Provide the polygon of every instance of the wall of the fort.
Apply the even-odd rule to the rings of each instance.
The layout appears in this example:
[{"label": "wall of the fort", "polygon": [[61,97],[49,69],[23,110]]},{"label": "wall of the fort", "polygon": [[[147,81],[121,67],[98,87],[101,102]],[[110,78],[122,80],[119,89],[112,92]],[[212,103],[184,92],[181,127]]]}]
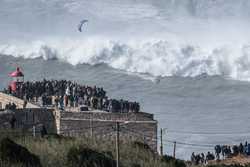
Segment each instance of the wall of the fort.
[{"label": "wall of the fort", "polygon": [[21,130],[25,131],[32,132],[33,128],[34,125],[38,134],[39,133],[43,124],[48,132],[49,133],[56,133],[56,129],[54,116],[52,110],[45,109],[39,108],[41,109],[20,109],[13,111],[8,110],[4,111],[0,111],[0,129],[10,129],[11,127],[11,119],[15,118],[15,125],[14,129],[17,130]]},{"label": "wall of the fort", "polygon": [[[8,95],[4,93],[0,92],[0,109],[4,109],[7,104],[11,103],[15,103],[17,106],[17,108],[23,108],[24,101],[23,100],[10,95]],[[29,103],[27,103],[26,108],[39,108],[39,107],[33,104]]]},{"label": "wall of the fort", "polygon": [[93,118],[97,120],[99,119],[102,120],[111,120],[128,121],[152,121],[153,119],[153,114],[145,113],[141,112],[137,113],[115,113],[99,111],[97,110],[98,111],[93,110],[95,111],[85,112],[62,112],[61,115],[62,118],[73,119],[91,119]]},{"label": "wall of the fort", "polygon": [[153,120],[153,115],[145,113],[116,113],[94,112],[60,112],[60,121],[59,130],[60,134],[64,135],[73,136],[87,136],[91,137],[92,136],[104,138],[110,138],[114,139],[116,134],[116,122],[120,122],[120,134],[122,140],[126,139],[130,139],[140,141],[148,144],[156,153],[157,149],[157,121]]},{"label": "wall of the fort", "polygon": [[[11,126],[10,121],[14,116],[16,120],[15,125],[15,129],[19,129],[28,131],[32,131],[33,126],[35,126],[37,131],[40,130],[42,125],[44,125],[49,133],[56,133],[69,136],[85,136],[101,138],[107,138],[114,139],[116,134],[116,122],[119,122],[120,126],[120,132],[121,140],[127,139],[140,141],[145,143],[149,145],[156,153],[157,149],[157,121],[154,121],[153,114],[143,113],[110,113],[101,111],[79,112],[60,112],[59,110],[49,109],[44,109],[30,103],[25,107],[28,109],[22,109],[24,101],[15,97],[5,94],[0,92],[0,125],[0,129],[10,128]],[[1,110],[4,106],[10,102],[16,104],[19,109],[14,111],[3,111]]]}]

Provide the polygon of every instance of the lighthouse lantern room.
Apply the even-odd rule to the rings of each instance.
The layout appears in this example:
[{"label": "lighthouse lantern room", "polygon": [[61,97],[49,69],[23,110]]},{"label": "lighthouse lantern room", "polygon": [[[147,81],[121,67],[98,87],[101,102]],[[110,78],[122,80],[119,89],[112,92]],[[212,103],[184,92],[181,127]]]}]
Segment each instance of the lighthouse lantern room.
[{"label": "lighthouse lantern room", "polygon": [[17,92],[23,83],[24,81],[24,75],[22,71],[21,71],[19,67],[17,67],[15,71],[11,73],[10,72],[10,77],[12,77],[12,80],[9,86],[10,86],[11,90],[11,92],[16,93],[17,93]]}]

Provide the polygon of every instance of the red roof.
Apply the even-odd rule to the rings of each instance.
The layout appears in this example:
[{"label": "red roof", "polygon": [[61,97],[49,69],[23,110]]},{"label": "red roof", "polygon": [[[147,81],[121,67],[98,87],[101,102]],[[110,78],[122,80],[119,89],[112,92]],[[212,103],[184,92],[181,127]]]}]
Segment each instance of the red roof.
[{"label": "red roof", "polygon": [[22,72],[21,72],[19,67],[17,67],[16,71],[13,72],[9,75],[12,77],[23,77],[24,76]]}]

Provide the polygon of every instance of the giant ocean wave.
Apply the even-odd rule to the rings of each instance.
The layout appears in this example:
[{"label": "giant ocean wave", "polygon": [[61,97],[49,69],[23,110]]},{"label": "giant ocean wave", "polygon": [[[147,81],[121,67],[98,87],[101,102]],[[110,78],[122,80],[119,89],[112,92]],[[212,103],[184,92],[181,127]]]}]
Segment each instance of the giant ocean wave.
[{"label": "giant ocean wave", "polygon": [[234,79],[241,80],[250,80],[250,45],[234,46],[223,46],[216,48],[205,49],[198,46],[188,45],[183,44],[181,45],[174,44],[164,40],[145,42],[140,43],[136,42],[125,43],[112,41],[108,41],[93,39],[95,40],[79,41],[75,40],[73,41],[69,40],[64,42],[54,41],[47,43],[40,41],[15,46],[11,45],[0,46],[0,53],[7,55],[32,59],[35,58],[42,58],[46,60],[57,59],[61,61],[67,62],[73,65],[82,64],[87,64],[94,65],[104,63],[114,68],[134,73],[145,73],[154,76],[170,76],[195,77],[203,74],[212,75],[220,75]]},{"label": "giant ocean wave", "polygon": [[[59,1],[57,0],[39,0],[35,1],[29,0],[21,2],[17,0],[0,0],[0,54],[11,55],[16,57],[31,58],[43,57],[45,60],[56,59],[67,62],[73,65],[85,63],[92,65],[103,63],[108,65],[113,68],[134,73],[145,73],[154,76],[171,76],[194,77],[204,74],[211,75],[220,75],[238,80],[250,80],[250,44],[247,38],[250,34],[248,19],[250,15],[249,9],[250,5],[250,0],[140,0],[136,1],[130,0],[92,0],[94,1],[66,0]],[[86,18],[90,20],[83,33],[77,32],[76,26],[82,18]]]}]

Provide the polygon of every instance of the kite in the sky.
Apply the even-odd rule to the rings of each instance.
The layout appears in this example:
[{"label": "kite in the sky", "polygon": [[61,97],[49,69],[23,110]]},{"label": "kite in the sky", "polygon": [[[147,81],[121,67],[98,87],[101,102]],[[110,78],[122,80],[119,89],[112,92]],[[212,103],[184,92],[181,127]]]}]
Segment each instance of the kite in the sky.
[{"label": "kite in the sky", "polygon": [[78,30],[81,32],[82,32],[82,28],[85,23],[89,21],[87,20],[82,20],[78,26]]}]

